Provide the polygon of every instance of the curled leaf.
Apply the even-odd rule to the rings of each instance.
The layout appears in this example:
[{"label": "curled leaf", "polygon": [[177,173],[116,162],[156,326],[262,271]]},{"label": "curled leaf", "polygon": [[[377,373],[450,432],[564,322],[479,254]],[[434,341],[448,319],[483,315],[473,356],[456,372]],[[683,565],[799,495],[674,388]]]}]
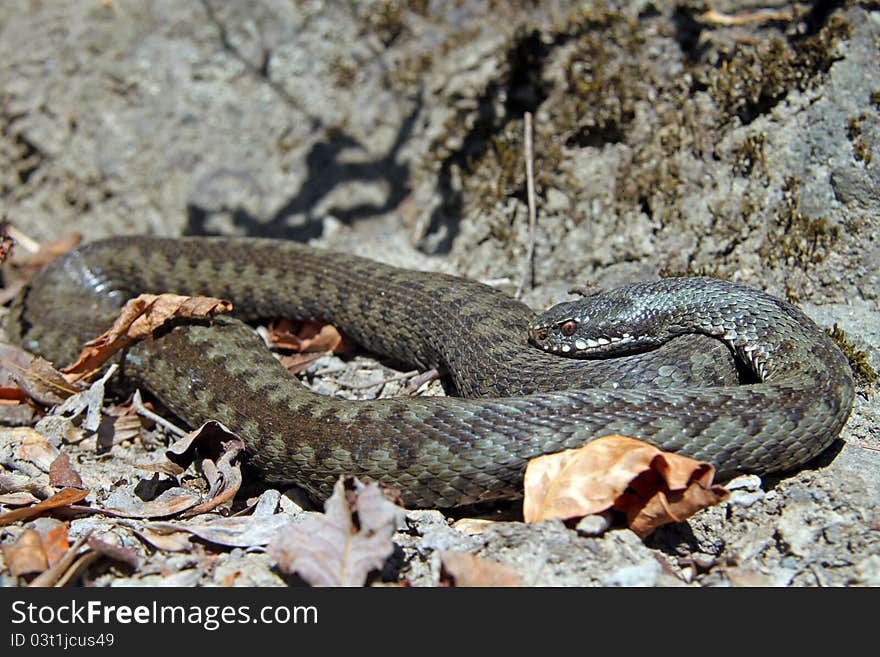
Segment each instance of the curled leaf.
[{"label": "curled leaf", "polygon": [[331,351],[335,353],[343,353],[351,350],[352,342],[344,336],[332,325],[316,321],[294,321],[287,319],[282,319],[270,324],[268,328],[268,338],[271,345],[281,349],[288,349],[298,353],[307,353]]},{"label": "curled leaf", "polygon": [[548,518],[572,519],[613,509],[626,513],[629,527],[643,539],[661,524],[681,521],[703,508],[725,500],[728,494],[722,486],[712,484],[714,469],[710,464],[699,462],[684,456],[665,452],[645,442],[623,436],[607,436],[593,441],[582,447],[536,458],[529,462],[525,476],[524,518],[528,523]]},{"label": "curled leaf", "polygon": [[151,337],[154,331],[173,318],[203,318],[230,311],[232,307],[230,302],[216,298],[197,296],[190,297],[173,294],[143,294],[128,301],[122,309],[112,327],[100,336],[87,343],[80,355],[74,363],[62,371],[70,381],[77,381],[86,378],[101,367],[113,354],[138,340]]}]

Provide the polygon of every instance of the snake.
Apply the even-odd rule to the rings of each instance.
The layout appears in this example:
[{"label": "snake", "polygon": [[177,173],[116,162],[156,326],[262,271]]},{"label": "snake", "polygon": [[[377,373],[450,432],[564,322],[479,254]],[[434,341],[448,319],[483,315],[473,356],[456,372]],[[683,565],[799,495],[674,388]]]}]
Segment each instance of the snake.
[{"label": "snake", "polygon": [[[541,314],[496,287],[450,274],[403,269],[353,255],[275,239],[215,237],[164,238],[144,235],[111,237],[81,245],[40,269],[13,303],[7,318],[7,333],[24,348],[57,363],[72,361],[82,343],[106,330],[126,300],[144,292],[215,296],[232,301],[233,315],[175,321],[126,349],[119,359],[119,385],[144,387],[185,423],[194,427],[210,419],[223,423],[245,441],[247,465],[268,482],[294,482],[316,497],[327,497],[341,474],[353,475],[397,487],[407,507],[441,508],[522,497],[524,467],[536,456],[581,446],[603,435],[622,434],[712,464],[720,481],[742,473],[766,474],[797,469],[825,450],[839,434],[853,407],[854,383],[847,359],[826,333],[796,307],[756,288],[712,278],[670,278],[632,284],[560,304]],[[315,319],[333,324],[367,351],[419,368],[442,368],[453,396],[416,396],[354,401],[310,391],[284,368],[247,321],[268,317]]]}]

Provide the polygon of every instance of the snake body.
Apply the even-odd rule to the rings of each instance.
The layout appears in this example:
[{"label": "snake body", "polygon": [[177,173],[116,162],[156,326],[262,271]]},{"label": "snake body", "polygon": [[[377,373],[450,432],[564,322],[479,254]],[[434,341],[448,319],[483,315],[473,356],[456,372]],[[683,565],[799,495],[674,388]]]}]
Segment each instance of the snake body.
[{"label": "snake body", "polygon": [[[617,294],[648,318],[654,312],[642,304],[662,298],[663,310],[673,309],[675,333],[691,332],[650,351],[621,358],[585,361],[567,359],[536,349],[527,342],[532,310],[495,288],[453,276],[399,269],[351,255],[321,251],[299,244],[260,239],[119,237],[84,245],[51,263],[38,273],[11,309],[8,331],[26,348],[58,363],[71,360],[82,342],[104,331],[124,301],[142,292],[213,295],[233,301],[236,316],[179,324],[128,349],[121,366],[123,377],[148,389],[192,427],[214,418],[239,433],[247,445],[248,459],[268,481],[293,481],[323,497],[342,473],[374,478],[399,487],[408,506],[448,506],[521,495],[522,472],[529,457],[580,445],[603,434],[622,433],[714,464],[723,478],[741,472],[767,473],[799,466],[829,446],[846,421],[853,401],[853,383],[846,359],[822,330],[789,304],[746,287],[707,279],[661,281]],[[446,367],[460,396],[348,401],[313,393],[291,378],[242,319],[279,316],[322,319],[333,323],[367,349],[422,368]],[[739,385],[732,352],[759,374],[758,383]]]}]

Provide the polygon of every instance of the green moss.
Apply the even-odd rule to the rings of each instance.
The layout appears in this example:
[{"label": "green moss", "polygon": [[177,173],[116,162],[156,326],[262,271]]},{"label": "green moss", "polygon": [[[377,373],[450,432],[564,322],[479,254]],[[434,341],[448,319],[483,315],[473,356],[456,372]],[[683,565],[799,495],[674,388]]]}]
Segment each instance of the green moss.
[{"label": "green moss", "polygon": [[861,139],[862,133],[861,121],[866,120],[867,116],[862,114],[858,117],[851,117],[848,122],[847,127],[847,136],[853,147],[853,156],[866,165],[870,164],[873,155],[865,141]]},{"label": "green moss", "polygon": [[759,254],[772,264],[782,263],[788,266],[796,266],[806,271],[824,258],[839,237],[839,227],[830,224],[825,217],[811,217],[801,212],[799,206],[798,180],[793,177],[787,177],[782,187],[783,195],[783,205],[775,219],[774,225],[769,226],[767,240],[759,249]]},{"label": "green moss", "polygon": [[706,84],[714,100],[727,115],[739,117],[743,123],[748,123],[774,106],[792,89],[804,90],[817,83],[834,62],[841,58],[837,51],[840,41],[850,38],[852,28],[844,19],[834,14],[816,34],[805,37],[787,39],[777,36],[751,46],[740,45],[726,53],[721,53],[723,58],[719,66],[709,69]]},{"label": "green moss", "polygon": [[734,169],[739,175],[748,176],[752,173],[756,164],[759,165],[761,174],[765,178],[767,178],[767,169],[764,149],[766,141],[766,135],[762,132],[757,134],[751,135],[746,139],[740,147],[734,150]]},{"label": "green moss", "polygon": [[857,382],[864,384],[874,384],[880,381],[880,376],[869,363],[867,359],[867,355],[865,351],[859,350],[848,341],[845,332],[835,323],[833,329],[827,330],[828,333],[847,358],[849,362]]},{"label": "green moss", "polygon": [[704,265],[700,266],[694,266],[689,264],[685,269],[676,269],[669,266],[662,267],[658,270],[658,274],[661,278],[684,277],[708,277],[725,280],[729,280],[729,277],[721,273],[720,270],[714,267]]}]

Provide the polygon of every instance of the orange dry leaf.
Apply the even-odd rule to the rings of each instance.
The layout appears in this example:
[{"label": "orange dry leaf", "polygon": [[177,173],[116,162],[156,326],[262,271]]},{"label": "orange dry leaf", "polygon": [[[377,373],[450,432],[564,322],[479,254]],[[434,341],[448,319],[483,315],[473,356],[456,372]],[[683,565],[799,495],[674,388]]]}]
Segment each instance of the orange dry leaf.
[{"label": "orange dry leaf", "polygon": [[722,487],[711,483],[714,476],[714,467],[680,455],[664,452],[645,442],[622,436],[613,435],[600,438],[578,449],[573,449],[532,459],[526,469],[525,480],[524,518],[528,523],[549,518],[569,519],[597,513],[613,508],[626,514],[629,527],[643,539],[661,524],[681,521],[703,508],[725,500],[729,493]]},{"label": "orange dry leaf", "polygon": [[25,529],[16,541],[12,544],[2,546],[3,557],[11,574],[16,577],[45,571],[48,566],[48,560],[42,544],[41,536],[35,529]]},{"label": "orange dry leaf", "polygon": [[441,582],[448,586],[465,587],[515,587],[523,585],[519,575],[509,567],[495,561],[467,553],[446,550],[440,552],[441,568]]},{"label": "orange dry leaf", "polygon": [[335,353],[343,353],[351,350],[351,342],[332,325],[317,321],[307,321],[297,322],[287,319],[282,319],[272,323],[268,326],[269,342],[274,346],[281,349],[288,349],[299,353],[308,352],[322,352],[331,351]]},{"label": "orange dry leaf", "polygon": [[91,491],[72,488],[64,488],[56,494],[49,498],[39,503],[29,507],[14,510],[4,513],[0,513],[0,526],[4,526],[16,521],[24,519],[28,519],[40,515],[44,512],[55,508],[67,506],[74,504],[84,499]]},{"label": "orange dry leaf", "polygon": [[87,343],[77,360],[62,371],[70,381],[78,381],[86,378],[94,372],[115,353],[138,340],[151,337],[154,331],[172,318],[203,318],[230,311],[233,307],[230,302],[216,298],[199,296],[191,297],[172,294],[142,294],[126,303],[112,327],[99,337]]}]

